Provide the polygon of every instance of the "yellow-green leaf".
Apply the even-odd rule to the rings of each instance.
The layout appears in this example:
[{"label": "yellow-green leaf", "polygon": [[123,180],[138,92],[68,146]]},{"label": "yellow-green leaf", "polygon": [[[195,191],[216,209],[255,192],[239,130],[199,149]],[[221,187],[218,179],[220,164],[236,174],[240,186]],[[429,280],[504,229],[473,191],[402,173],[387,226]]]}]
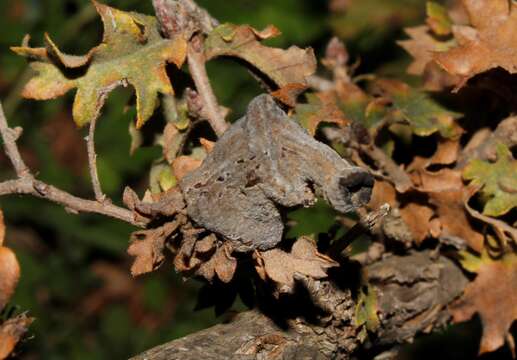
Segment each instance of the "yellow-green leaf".
[{"label": "yellow-green leaf", "polygon": [[339,109],[336,96],[330,92],[321,92],[314,94],[307,94],[306,98],[308,102],[305,104],[298,104],[295,109],[296,113],[296,118],[301,125],[313,136],[315,135],[318,125],[323,122],[334,123],[342,127],[350,122],[345,117],[344,113]]},{"label": "yellow-green leaf", "polygon": [[446,8],[442,5],[438,3],[432,1],[428,1],[426,6],[427,16],[426,22],[435,34],[442,36],[451,34],[452,30],[452,21],[449,16]]},{"label": "yellow-green leaf", "polygon": [[83,56],[75,56],[63,54],[46,34],[45,38],[46,48],[30,48],[25,40],[21,47],[13,47],[12,50],[20,55],[37,60],[30,65],[37,74],[29,81],[23,92],[24,97],[41,100],[51,99],[62,95],[72,88],[77,88],[73,109],[74,120],[80,127],[97,117],[109,92],[120,85],[132,85],[136,91],[137,103],[137,128],[141,127],[153,113],[158,99],[158,93],[172,94],[173,90],[165,69],[166,63],[173,63],[180,68],[185,59],[187,45],[183,38],[165,39],[159,35],[157,20],[153,17],[131,12],[124,12],[93,1],[93,3],[103,22],[104,28],[104,35],[102,43]]},{"label": "yellow-green leaf", "polygon": [[376,85],[381,89],[392,102],[394,120],[406,123],[410,126],[414,134],[421,136],[430,136],[438,131],[443,138],[457,138],[461,135],[462,130],[454,120],[462,115],[446,109],[436,102],[427,94],[419,90],[410,87],[404,83],[392,80],[387,80],[383,79],[377,81]]},{"label": "yellow-green leaf", "polygon": [[497,161],[493,163],[477,159],[470,161],[463,173],[463,177],[467,180],[471,180],[471,184],[481,188],[480,192],[485,201],[483,214],[490,216],[500,216],[505,214],[513,208],[517,206],[517,160],[514,159],[510,150],[503,144],[497,144]]},{"label": "yellow-green leaf", "polygon": [[355,325],[358,326],[364,325],[368,331],[375,331],[380,326],[380,322],[379,318],[377,314],[379,310],[377,300],[377,295],[375,291],[372,287],[368,286],[366,291],[362,291],[360,292],[355,311]]}]

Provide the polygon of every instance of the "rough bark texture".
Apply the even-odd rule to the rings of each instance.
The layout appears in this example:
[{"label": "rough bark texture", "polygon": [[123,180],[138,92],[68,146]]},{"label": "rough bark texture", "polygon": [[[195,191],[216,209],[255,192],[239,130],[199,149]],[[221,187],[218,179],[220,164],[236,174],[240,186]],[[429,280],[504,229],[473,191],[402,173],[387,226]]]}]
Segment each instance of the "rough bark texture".
[{"label": "rough bark texture", "polygon": [[236,251],[269,250],[281,241],[284,226],[278,206],[290,207],[300,205],[310,205],[315,199],[313,187],[336,209],[342,212],[348,212],[368,202],[373,185],[373,178],[362,168],[351,165],[328,146],[315,140],[300,126],[289,118],[269,95],[261,95],[250,103],[246,116],[233,125],[216,144],[213,150],[200,167],[183,178],[180,184],[186,201],[189,216],[204,227],[220,234],[230,240]]},{"label": "rough bark texture", "polygon": [[[133,358],[133,360],[214,359],[348,359],[360,344],[358,336],[359,328],[354,324],[355,300],[347,286],[339,286],[333,281],[317,281],[299,277],[303,296],[299,292],[291,298],[278,301],[264,310],[253,310],[240,314],[231,322],[213,327],[157,347]],[[405,256],[390,255],[366,267],[367,276],[378,296],[378,315],[381,323],[375,334],[371,334],[369,342],[376,344],[398,343],[409,340],[419,333],[435,329],[446,323],[450,317],[446,306],[463,291],[467,281],[460,269],[450,260],[444,257],[433,257],[432,252],[415,252]],[[304,307],[304,316],[296,315],[295,307]],[[304,299],[309,298],[313,306],[304,303]],[[342,279],[346,274],[340,273],[336,278]]]}]

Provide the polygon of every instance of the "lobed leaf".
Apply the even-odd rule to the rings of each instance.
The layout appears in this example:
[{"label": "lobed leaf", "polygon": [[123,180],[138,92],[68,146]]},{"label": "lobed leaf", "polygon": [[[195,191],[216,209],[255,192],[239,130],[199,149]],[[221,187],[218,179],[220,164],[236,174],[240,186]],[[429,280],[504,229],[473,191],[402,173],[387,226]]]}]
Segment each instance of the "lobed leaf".
[{"label": "lobed leaf", "polygon": [[463,81],[456,87],[458,88],[465,84],[468,79],[493,68],[500,67],[511,73],[517,73],[517,27],[517,5],[514,1],[500,0],[481,1],[477,0],[462,0],[463,4],[468,14],[471,26],[453,26],[453,34],[459,45],[445,52],[436,54],[434,58],[445,70],[451,74],[461,76]]},{"label": "lobed leaf", "polygon": [[187,43],[182,38],[164,39],[159,34],[157,20],[153,17],[131,12],[121,11],[94,1],[93,3],[103,22],[104,28],[104,35],[102,43],[83,56],[74,56],[63,54],[52,41],[49,36],[45,35],[46,48],[30,48],[26,41],[19,47],[10,48],[18,54],[37,61],[30,64],[36,74],[29,82],[23,91],[23,97],[40,100],[52,99],[64,94],[73,88],[77,88],[73,109],[74,120],[78,126],[83,126],[97,117],[109,92],[121,85],[132,85],[135,89],[137,101],[137,118],[136,127],[139,128],[147,121],[154,111],[158,100],[158,93],[173,94],[173,89],[165,69],[166,63],[173,63],[180,68],[185,59]]},{"label": "lobed leaf", "polygon": [[501,216],[509,212],[512,208],[517,207],[517,160],[513,159],[511,151],[503,144],[498,144],[496,149],[497,153],[497,161],[493,163],[477,159],[472,160],[464,170],[463,176],[466,180],[470,180],[473,186],[481,188],[480,192],[485,200],[483,214],[490,216]]},{"label": "lobed leaf", "polygon": [[419,136],[430,136],[438,131],[443,138],[456,138],[460,136],[462,132],[461,128],[456,124],[455,119],[459,118],[461,114],[450,111],[446,109],[436,102],[427,94],[419,90],[412,88],[401,82],[390,80],[380,80],[376,83],[392,102],[393,110],[393,114],[397,120],[407,123],[410,127],[413,133]]},{"label": "lobed leaf", "polygon": [[468,321],[476,312],[480,316],[483,327],[483,333],[480,346],[480,354],[496,350],[505,344],[505,339],[508,339],[508,344],[513,347],[513,338],[510,331],[510,327],[517,318],[517,254],[508,254],[499,260],[493,260],[484,252],[476,261],[469,258],[467,270],[474,269],[477,274],[476,279],[468,285],[462,297],[452,305],[451,312],[455,322]]},{"label": "lobed leaf", "polygon": [[316,69],[316,60],[312,48],[302,49],[292,46],[286,50],[261,45],[260,41],[281,34],[275,27],[269,26],[261,32],[247,25],[236,25],[227,23],[219,26],[210,33],[205,42],[205,54],[208,60],[221,56],[237,57],[252,65],[274,82],[280,89],[289,86],[290,94],[287,101],[292,104],[297,94],[306,87],[306,78],[314,73]]}]

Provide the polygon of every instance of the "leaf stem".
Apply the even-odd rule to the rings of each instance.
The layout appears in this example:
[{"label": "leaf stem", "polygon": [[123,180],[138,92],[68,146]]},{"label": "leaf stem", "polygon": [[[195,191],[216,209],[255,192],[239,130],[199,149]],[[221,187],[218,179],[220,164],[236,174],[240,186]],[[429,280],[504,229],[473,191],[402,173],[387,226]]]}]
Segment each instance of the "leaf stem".
[{"label": "leaf stem", "polygon": [[87,145],[88,157],[89,169],[92,185],[96,200],[102,203],[110,200],[106,196],[102,191],[101,185],[99,180],[96,161],[97,157],[95,150],[95,143],[94,139],[97,119],[95,116],[90,122],[88,138],[87,139]]},{"label": "leaf stem", "polygon": [[228,127],[228,124],[225,120],[222,114],[211,86],[206,70],[205,64],[206,60],[202,50],[202,44],[199,36],[195,36],[189,44],[188,55],[188,62],[189,70],[198,92],[203,102],[205,112],[212,127],[217,135],[220,136],[225,132]]}]

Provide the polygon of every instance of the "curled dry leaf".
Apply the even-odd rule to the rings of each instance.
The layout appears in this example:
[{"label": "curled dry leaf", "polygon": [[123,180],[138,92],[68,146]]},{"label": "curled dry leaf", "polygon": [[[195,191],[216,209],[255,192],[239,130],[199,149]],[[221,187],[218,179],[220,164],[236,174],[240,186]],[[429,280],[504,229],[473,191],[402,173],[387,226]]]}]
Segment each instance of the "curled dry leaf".
[{"label": "curled dry leaf", "polygon": [[[180,68],[186,57],[187,43],[181,36],[171,39],[163,39],[159,33],[156,18],[132,12],[124,12],[93,1],[93,3],[103,22],[104,28],[103,42],[84,56],[73,56],[62,54],[47,34],[45,38],[46,44],[45,48],[30,48],[26,41],[19,47],[13,47],[12,50],[18,54],[36,60],[30,64],[36,74],[23,89],[23,97],[41,100],[52,99],[62,95],[73,88],[77,88],[73,109],[73,117],[77,125],[82,126],[98,116],[108,93],[118,86],[130,84],[135,88],[137,99],[137,119],[136,128],[140,128],[154,112],[158,99],[158,93],[172,94],[173,90],[165,69],[166,63],[173,63]],[[77,76],[78,72],[83,75]]]},{"label": "curled dry leaf", "polygon": [[338,266],[336,262],[330,258],[318,252],[315,243],[312,239],[305,237],[300,237],[293,245],[289,253],[279,249],[274,249],[267,251],[258,253],[256,267],[258,273],[264,275],[275,282],[280,290],[287,292],[291,292],[294,290],[295,278],[296,273],[302,274],[317,279],[321,279],[327,277],[327,269]]},{"label": "curled dry leaf", "polygon": [[485,1],[475,0],[463,0],[462,2],[468,14],[471,26],[453,26],[453,34],[459,46],[453,48],[445,52],[435,54],[435,60],[448,72],[462,77],[462,81],[458,87],[463,86],[469,78],[493,68],[500,67],[511,73],[517,73],[517,36],[517,5],[514,1],[502,0],[489,0]]},{"label": "curled dry leaf", "polygon": [[476,312],[480,316],[483,327],[483,333],[480,346],[480,354],[496,350],[505,344],[505,339],[509,340],[508,345],[512,347],[513,354],[515,352],[513,338],[510,332],[510,327],[517,318],[517,254],[506,254],[501,260],[492,260],[487,253],[483,252],[480,258],[467,254],[463,261],[465,268],[478,274],[476,279],[467,286],[462,297],[451,306],[451,312],[455,322],[468,321]]},{"label": "curled dry leaf", "polygon": [[477,159],[470,161],[464,170],[463,175],[464,178],[471,181],[471,185],[480,189],[480,194],[485,202],[483,212],[483,214],[490,216],[500,216],[505,214],[513,208],[517,207],[517,160],[514,159],[510,150],[503,144],[497,144],[496,148],[497,162],[493,163]]},{"label": "curled dry leaf", "polygon": [[247,25],[236,25],[227,23],[219,26],[210,33],[205,43],[205,56],[210,59],[220,56],[237,57],[249,63],[269,78],[280,88],[284,88],[281,94],[287,104],[294,104],[296,96],[307,86],[306,78],[314,73],[316,69],[316,60],[312,48],[303,49],[293,46],[286,50],[264,46],[259,41],[281,34],[278,30],[271,26],[260,32]]},{"label": "curled dry leaf", "polygon": [[4,308],[14,292],[20,276],[20,269],[18,261],[13,251],[3,245],[5,234],[5,226],[3,218],[3,214],[0,209],[0,311]]},{"label": "curled dry leaf", "polygon": [[344,126],[350,123],[346,118],[344,114],[338,106],[337,99],[335,93],[330,91],[328,92],[321,92],[307,95],[308,102],[305,104],[300,104],[295,107],[297,121],[313,136],[315,135],[318,125],[325,122],[329,123],[333,123],[339,126]]},{"label": "curled dry leaf", "polygon": [[237,260],[232,255],[233,250],[229,243],[218,244],[217,238],[214,233],[197,240],[198,229],[183,229],[183,235],[184,239],[174,259],[174,264],[177,271],[186,274],[192,274],[204,278],[211,283],[216,275],[222,282],[227,283],[232,280],[237,266]]},{"label": "curled dry leaf", "polygon": [[[419,171],[412,174],[413,179],[418,190],[426,194],[429,198],[429,202],[434,208],[435,213],[433,221],[429,224],[432,235],[446,241],[454,239],[464,241],[472,249],[480,253],[483,248],[484,236],[474,228],[472,223],[465,208],[464,203],[465,198],[469,197],[470,191],[463,184],[461,176],[461,172],[449,169],[443,169],[437,172]],[[426,213],[422,213],[424,221],[427,217]]]},{"label": "curled dry leaf", "polygon": [[227,283],[232,280],[237,267],[237,260],[231,254],[232,250],[228,243],[226,243],[219,247],[208,261],[202,263],[194,274],[202,276],[209,281],[213,280],[215,274],[222,282]]},{"label": "curled dry leaf", "polygon": [[3,309],[13,294],[19,279],[20,273],[20,268],[16,256],[12,250],[6,247],[0,246],[0,310]]},{"label": "curled dry leaf", "polygon": [[136,257],[131,268],[132,275],[135,276],[150,272],[158,268],[164,262],[164,255],[165,243],[170,235],[177,230],[182,223],[181,217],[178,217],[175,221],[169,222],[158,228],[134,232],[131,236],[131,243],[127,251],[129,255]]},{"label": "curled dry leaf", "polygon": [[0,325],[0,360],[6,359],[10,356],[14,349],[16,345],[27,331],[28,328],[34,319],[26,316],[26,314],[22,314],[17,316],[6,321]]},{"label": "curled dry leaf", "polygon": [[185,176],[193,171],[198,168],[201,164],[203,160],[196,159],[190,156],[181,155],[174,159],[172,163],[172,167],[174,175],[178,181],[181,181]]}]

